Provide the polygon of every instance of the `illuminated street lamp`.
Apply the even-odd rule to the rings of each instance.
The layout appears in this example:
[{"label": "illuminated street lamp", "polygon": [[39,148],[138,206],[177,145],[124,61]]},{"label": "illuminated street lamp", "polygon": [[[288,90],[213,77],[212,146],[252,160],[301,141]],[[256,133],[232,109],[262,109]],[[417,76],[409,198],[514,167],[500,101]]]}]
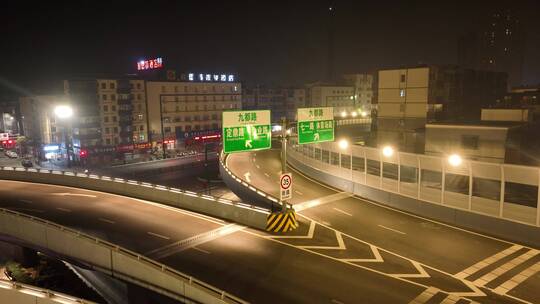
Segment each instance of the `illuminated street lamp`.
[{"label": "illuminated street lamp", "polygon": [[57,117],[61,119],[65,119],[70,118],[73,114],[73,110],[70,106],[64,105],[60,105],[55,107],[54,112]]},{"label": "illuminated street lamp", "polygon": [[55,116],[62,120],[64,120],[64,137],[66,149],[67,163],[67,167],[71,166],[70,156],[69,143],[68,126],[68,122],[67,120],[73,116],[73,110],[71,106],[65,105],[59,105],[54,108],[54,112]]},{"label": "illuminated street lamp", "polygon": [[394,153],[394,149],[390,146],[385,146],[382,150],[383,155],[386,157],[391,157]]},{"label": "illuminated street lamp", "polygon": [[361,117],[365,118],[366,116],[367,118],[367,112],[365,111],[361,111],[360,113]]},{"label": "illuminated street lamp", "polygon": [[341,117],[343,118],[347,117],[347,112],[346,111],[342,111],[341,113]]},{"label": "illuminated street lamp", "polygon": [[451,166],[456,167],[461,165],[462,161],[462,157],[460,155],[456,154],[453,154],[448,157],[448,162]]},{"label": "illuminated street lamp", "polygon": [[351,115],[354,119],[357,115],[357,112],[356,111],[352,111],[354,112],[351,112]]},{"label": "illuminated street lamp", "polygon": [[338,143],[339,148],[343,150],[347,149],[349,145],[349,142],[345,139],[341,139]]}]

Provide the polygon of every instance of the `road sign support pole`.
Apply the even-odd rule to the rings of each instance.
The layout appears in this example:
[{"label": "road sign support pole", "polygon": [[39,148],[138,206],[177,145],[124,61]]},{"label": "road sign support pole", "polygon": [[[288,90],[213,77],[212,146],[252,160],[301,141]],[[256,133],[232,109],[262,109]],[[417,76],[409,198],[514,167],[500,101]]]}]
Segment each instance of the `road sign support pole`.
[{"label": "road sign support pole", "polygon": [[[282,143],[281,147],[282,151],[281,156],[281,169],[282,173],[286,173],[286,160],[287,154],[286,149],[287,141],[286,137],[287,133],[287,127],[286,118],[282,116]],[[286,212],[287,206],[287,205],[286,201],[282,201],[282,210]]]}]

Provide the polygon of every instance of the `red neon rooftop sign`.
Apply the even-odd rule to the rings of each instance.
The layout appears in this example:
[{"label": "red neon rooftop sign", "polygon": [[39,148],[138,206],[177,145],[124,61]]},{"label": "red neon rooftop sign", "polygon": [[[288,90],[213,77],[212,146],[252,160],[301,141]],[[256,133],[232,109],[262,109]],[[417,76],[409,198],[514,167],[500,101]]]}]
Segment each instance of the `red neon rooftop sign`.
[{"label": "red neon rooftop sign", "polygon": [[137,70],[146,70],[153,69],[162,68],[163,65],[161,57],[156,57],[158,58],[146,60],[142,60],[138,62],[137,63]]}]

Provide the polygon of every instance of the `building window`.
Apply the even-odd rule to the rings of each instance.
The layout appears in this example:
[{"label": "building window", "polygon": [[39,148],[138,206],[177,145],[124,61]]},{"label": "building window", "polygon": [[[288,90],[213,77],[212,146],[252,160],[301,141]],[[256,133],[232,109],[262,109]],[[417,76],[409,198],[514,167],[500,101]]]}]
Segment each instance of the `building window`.
[{"label": "building window", "polygon": [[116,116],[112,116],[112,121],[115,122],[117,121],[117,117]]},{"label": "building window", "polygon": [[217,120],[217,114],[212,114],[212,120]]},{"label": "building window", "polygon": [[111,100],[116,100],[116,95],[115,94],[111,94]]},{"label": "building window", "polygon": [[170,133],[171,131],[171,127],[165,127],[164,130],[165,133]]},{"label": "building window", "polygon": [[103,111],[106,112],[108,112],[108,106],[106,105],[103,106]]},{"label": "building window", "polygon": [[174,88],[174,92],[178,92],[178,86],[175,86]]},{"label": "building window", "polygon": [[144,125],[141,125],[140,127],[140,131],[144,131]]},{"label": "building window", "polygon": [[118,132],[118,128],[116,127],[114,127],[114,133],[117,134]]},{"label": "building window", "polygon": [[116,111],[116,107],[117,106],[113,105],[112,104],[111,109],[114,113]]},{"label": "building window", "polygon": [[101,89],[106,89],[106,83],[101,83]]},{"label": "building window", "polygon": [[194,126],[195,130],[200,130],[200,125],[196,125]]},{"label": "building window", "polygon": [[400,82],[405,82],[406,78],[406,76],[407,75],[403,74],[401,75],[400,76]]},{"label": "building window", "polygon": [[104,122],[107,123],[109,122],[109,117],[107,116],[104,117]]},{"label": "building window", "polygon": [[139,120],[143,120],[143,114],[138,114],[138,118]]},{"label": "building window", "polygon": [[479,138],[479,136],[475,135],[462,135],[461,140],[461,144],[464,149],[477,150],[478,150]]},{"label": "building window", "polygon": [[105,94],[103,94],[102,97],[103,100],[107,100],[107,95]]},{"label": "building window", "polygon": [[404,89],[400,89],[400,97],[405,97],[405,93],[406,94]]},{"label": "building window", "polygon": [[191,121],[191,116],[187,115],[189,116],[185,116],[185,121],[187,122]]},{"label": "building window", "polygon": [[137,105],[137,110],[140,111],[142,111],[142,105],[140,104]]},{"label": "building window", "polygon": [[166,91],[166,87],[165,86],[161,86],[161,90],[164,94]]},{"label": "building window", "polygon": [[51,127],[51,132],[54,133],[56,132],[56,127]]},{"label": "building window", "polygon": [[145,139],[145,135],[144,134],[140,134],[139,136],[139,140],[142,141],[146,140]]},{"label": "building window", "polygon": [[118,138],[114,138],[114,143],[117,144],[118,144]]},{"label": "building window", "polygon": [[106,144],[109,145],[111,144],[111,142],[110,138],[107,138],[106,140]]},{"label": "building window", "polygon": [[110,89],[115,89],[115,84],[114,83],[110,83]]},{"label": "building window", "polygon": [[110,128],[106,127],[108,128],[105,128],[105,132],[106,134],[110,134]]},{"label": "building window", "polygon": [[137,100],[141,100],[141,94],[137,94]]},{"label": "building window", "polygon": [[141,89],[141,84],[139,83],[136,84],[137,89]]}]

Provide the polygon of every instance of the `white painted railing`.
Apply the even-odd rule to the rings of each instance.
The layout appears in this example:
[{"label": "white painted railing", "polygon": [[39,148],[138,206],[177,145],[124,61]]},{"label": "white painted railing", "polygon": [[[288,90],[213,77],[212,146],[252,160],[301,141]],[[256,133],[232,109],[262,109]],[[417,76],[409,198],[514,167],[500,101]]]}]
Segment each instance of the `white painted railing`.
[{"label": "white painted railing", "polygon": [[425,202],[458,209],[533,226],[540,227],[540,169],[536,167],[489,163],[465,160],[457,166],[451,166],[446,158],[400,152],[396,152],[389,156],[385,156],[380,149],[359,146],[355,145],[342,149],[334,142],[304,145],[299,145],[292,138],[288,151],[288,156],[312,168],[350,182],[350,185],[359,184],[412,198]]},{"label": "white painted railing", "polygon": [[233,201],[208,195],[166,186],[120,178],[75,172],[54,170],[14,167],[0,167],[0,179],[21,181],[68,186],[105,192],[148,200],[180,208],[202,213],[259,229],[264,229],[269,210],[241,202]]},{"label": "white painted railing", "polygon": [[56,303],[67,304],[93,304],[94,302],[81,299],[54,291],[16,282],[4,280],[0,280],[0,299],[2,299],[2,303],[33,303],[52,304]]},{"label": "white painted railing", "polygon": [[113,276],[136,284],[184,302],[209,303],[247,303],[239,298],[188,275],[178,271],[158,262],[119,246],[84,233],[49,221],[6,209],[0,208],[0,233],[14,238],[24,243],[33,245],[42,250],[47,250],[57,254],[90,264],[95,269]]}]

